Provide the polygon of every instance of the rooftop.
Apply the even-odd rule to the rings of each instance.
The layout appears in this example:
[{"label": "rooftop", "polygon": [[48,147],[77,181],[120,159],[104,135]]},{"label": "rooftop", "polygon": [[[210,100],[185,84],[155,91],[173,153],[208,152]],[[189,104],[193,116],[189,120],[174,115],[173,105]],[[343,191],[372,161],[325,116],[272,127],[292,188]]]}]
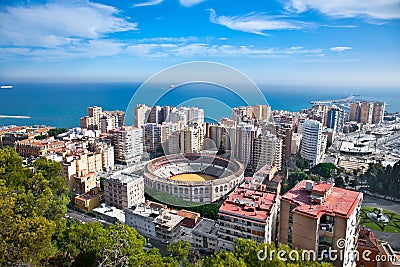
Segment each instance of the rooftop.
[{"label": "rooftop", "polygon": [[62,141],[56,141],[53,139],[36,140],[34,139],[27,139],[19,141],[18,140],[17,144],[21,144],[35,146],[41,147],[44,146],[60,146],[64,144]]},{"label": "rooftop", "polygon": [[234,192],[230,194],[228,198],[222,205],[219,210],[219,213],[223,213],[231,215],[240,217],[244,217],[249,220],[255,220],[263,222],[267,221],[273,207],[276,204],[278,196],[276,194],[267,192],[262,190],[252,190],[241,187],[237,187]]},{"label": "rooftop", "polygon": [[94,209],[93,210],[93,211],[98,213],[103,214],[109,217],[113,217],[117,219],[122,223],[125,223],[125,212],[122,210],[115,207],[106,206],[105,204],[101,204],[100,206]]},{"label": "rooftop", "polygon": [[377,240],[374,236],[373,232],[370,231],[370,230],[363,227],[362,227],[359,232],[358,246],[361,248],[366,249],[372,250],[379,251],[379,244]]},{"label": "rooftop", "polygon": [[195,212],[184,210],[179,210],[177,214],[180,216],[187,218],[194,219],[198,218],[199,216],[200,218],[200,214]]},{"label": "rooftop", "polygon": [[[362,193],[333,186],[333,184],[323,183],[314,183],[312,191],[306,190],[306,180],[303,180],[282,196],[282,200],[288,201],[297,205],[293,212],[295,212],[303,214],[307,216],[315,217],[319,217],[323,214],[328,214],[348,218],[356,207],[362,197]],[[313,194],[325,192],[329,191],[331,189],[331,193],[327,195],[324,202],[317,204],[311,200],[310,196]]]},{"label": "rooftop", "polygon": [[154,221],[155,224],[161,225],[165,227],[172,228],[174,227],[181,222],[184,218],[184,217],[174,214],[168,211],[163,211],[162,214],[157,217]]},{"label": "rooftop", "polygon": [[117,182],[123,184],[127,184],[131,182],[135,181],[142,178],[143,180],[143,177],[134,174],[122,172],[111,176],[106,179],[107,180],[114,182]]},{"label": "rooftop", "polygon": [[209,219],[205,218],[201,218],[203,219],[193,228],[193,230],[202,234],[215,235],[217,234],[218,229],[214,220]]}]

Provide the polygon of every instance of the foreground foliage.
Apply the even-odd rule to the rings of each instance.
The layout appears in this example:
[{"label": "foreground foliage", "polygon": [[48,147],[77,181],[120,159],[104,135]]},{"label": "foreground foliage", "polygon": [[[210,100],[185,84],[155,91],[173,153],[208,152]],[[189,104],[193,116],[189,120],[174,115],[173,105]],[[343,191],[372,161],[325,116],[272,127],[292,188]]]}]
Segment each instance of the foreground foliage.
[{"label": "foreground foliage", "polygon": [[376,192],[384,195],[393,197],[400,198],[400,161],[398,161],[393,167],[389,165],[386,167],[379,163],[375,164],[370,164],[368,170],[361,178],[362,181],[367,181],[369,188],[369,192]]}]

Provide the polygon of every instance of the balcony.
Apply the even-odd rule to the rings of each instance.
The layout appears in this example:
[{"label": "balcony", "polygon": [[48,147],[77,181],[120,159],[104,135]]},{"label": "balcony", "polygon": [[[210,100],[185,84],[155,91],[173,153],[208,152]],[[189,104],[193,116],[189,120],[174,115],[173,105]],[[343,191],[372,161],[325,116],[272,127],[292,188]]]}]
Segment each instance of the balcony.
[{"label": "balcony", "polygon": [[325,235],[331,237],[333,236],[334,228],[333,224],[320,224],[319,229],[319,234],[321,235]]}]

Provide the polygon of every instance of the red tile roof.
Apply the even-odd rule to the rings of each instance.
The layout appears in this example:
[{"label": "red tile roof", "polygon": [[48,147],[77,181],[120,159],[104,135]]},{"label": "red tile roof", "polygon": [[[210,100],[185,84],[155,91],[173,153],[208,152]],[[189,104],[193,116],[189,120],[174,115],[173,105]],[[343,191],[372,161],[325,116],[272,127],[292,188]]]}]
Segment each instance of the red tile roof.
[{"label": "red tile roof", "polygon": [[323,214],[329,214],[348,218],[354,210],[362,197],[362,193],[350,190],[332,186],[332,184],[322,183],[314,183],[314,188],[316,188],[317,192],[324,192],[332,187],[332,191],[327,197],[325,202],[318,204],[312,203],[310,197],[310,191],[305,190],[307,181],[303,180],[282,196],[282,201],[287,201],[298,206],[293,210],[295,212],[303,214],[307,216],[315,217],[319,217]]},{"label": "red tile roof", "polygon": [[373,232],[370,231],[370,230],[363,227],[363,228],[360,229],[358,243],[358,247],[361,249],[367,249],[372,250],[379,251],[379,244],[377,240],[374,236]]},{"label": "red tile roof", "polygon": [[277,201],[278,195],[259,190],[252,190],[241,187],[237,187],[234,192],[231,193],[228,198],[219,209],[219,213],[222,213],[237,217],[244,217],[248,220],[255,220],[263,222],[266,222],[272,210],[274,205],[278,205]]}]

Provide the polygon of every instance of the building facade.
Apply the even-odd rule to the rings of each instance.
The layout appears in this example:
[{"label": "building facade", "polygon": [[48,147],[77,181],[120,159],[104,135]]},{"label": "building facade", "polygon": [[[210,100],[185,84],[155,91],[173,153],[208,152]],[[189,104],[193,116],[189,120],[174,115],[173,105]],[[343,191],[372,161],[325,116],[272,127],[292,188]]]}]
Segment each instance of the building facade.
[{"label": "building facade", "polygon": [[[293,248],[309,250],[314,252],[313,257],[317,257],[328,258],[328,252],[330,248],[333,249],[342,250],[343,256],[341,260],[339,258],[333,262],[334,266],[355,266],[356,262],[353,256],[356,249],[359,221],[363,196],[362,193],[341,188],[336,187],[332,184],[326,183],[314,183],[313,181],[303,180],[282,196],[281,200],[280,221],[280,243],[286,244]],[[343,248],[338,247],[339,244]]]},{"label": "building facade", "polygon": [[322,137],[322,123],[318,121],[312,120],[305,120],[302,126],[302,132],[301,151],[300,153],[302,158],[309,160],[312,166],[317,165],[320,161],[323,151],[321,151]]},{"label": "building facade", "polygon": [[123,172],[112,176],[108,178],[104,181],[104,195],[106,204],[112,206],[122,209],[131,207],[145,202],[144,191],[144,178],[136,175]]},{"label": "building facade", "polygon": [[259,243],[268,243],[275,242],[278,236],[277,230],[279,215],[278,217],[280,206],[279,195],[267,192],[262,188],[254,190],[242,187],[237,187],[234,192],[230,194],[228,198],[219,209],[218,218],[219,231],[218,232],[218,246],[222,249],[229,250],[233,250],[234,246],[234,241],[238,238],[252,239]]},{"label": "building facade", "polygon": [[115,161],[124,164],[129,164],[140,161],[143,153],[143,132],[141,128],[132,127],[128,126],[123,127],[114,129],[109,132],[111,136],[111,141],[114,147],[114,157]]}]

